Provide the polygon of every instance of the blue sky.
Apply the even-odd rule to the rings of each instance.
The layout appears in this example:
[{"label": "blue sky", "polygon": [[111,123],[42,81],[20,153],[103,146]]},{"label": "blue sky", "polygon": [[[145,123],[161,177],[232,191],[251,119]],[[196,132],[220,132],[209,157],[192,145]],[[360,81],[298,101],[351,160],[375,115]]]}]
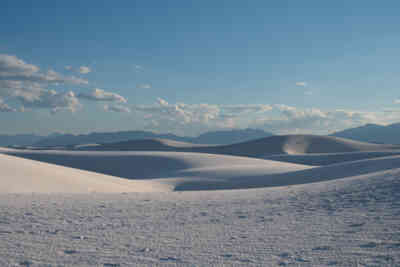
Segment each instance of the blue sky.
[{"label": "blue sky", "polygon": [[367,123],[386,123],[400,122],[399,84],[400,8],[398,1],[208,1],[5,1],[0,2],[0,134],[28,133],[47,134],[53,132],[82,133],[94,131],[143,130],[191,135],[210,130],[251,127],[279,133],[326,133]]}]

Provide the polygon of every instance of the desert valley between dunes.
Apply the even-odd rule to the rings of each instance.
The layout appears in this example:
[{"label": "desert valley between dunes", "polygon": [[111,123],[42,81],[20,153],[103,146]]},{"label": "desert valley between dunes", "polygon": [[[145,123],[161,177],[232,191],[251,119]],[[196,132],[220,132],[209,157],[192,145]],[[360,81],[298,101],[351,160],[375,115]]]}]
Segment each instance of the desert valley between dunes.
[{"label": "desert valley between dunes", "polygon": [[160,139],[127,141],[109,144],[94,144],[46,150],[31,148],[20,149],[0,148],[0,266],[226,266],[398,266],[400,262],[400,146],[363,143],[335,137],[304,135],[271,136],[269,137],[231,145],[197,145]]}]

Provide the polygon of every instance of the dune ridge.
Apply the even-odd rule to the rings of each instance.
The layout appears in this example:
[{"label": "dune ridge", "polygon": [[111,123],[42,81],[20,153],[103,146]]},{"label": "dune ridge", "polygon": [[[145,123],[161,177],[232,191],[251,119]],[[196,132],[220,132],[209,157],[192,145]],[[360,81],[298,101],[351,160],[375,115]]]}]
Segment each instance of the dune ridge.
[{"label": "dune ridge", "polygon": [[362,142],[331,136],[305,135],[283,135],[279,136],[273,136],[255,140],[229,145],[199,145],[160,139],[134,140],[88,147],[84,147],[82,150],[111,151],[163,151],[186,152],[195,152],[213,154],[217,154],[252,157],[261,157],[278,154],[301,154],[324,153],[342,153],[368,151],[400,150],[400,145],[394,145],[374,144]]},{"label": "dune ridge", "polygon": [[205,173],[212,175],[218,174],[224,177],[230,176],[235,177],[244,172],[249,173],[257,173],[262,174],[277,173],[310,168],[312,166],[260,159],[234,156],[186,152],[169,152],[139,151],[60,151],[52,150],[48,151],[40,150],[7,150],[5,154],[42,162],[114,176],[130,179],[138,180],[176,177],[180,175],[186,176],[195,176],[194,173],[200,170]]},{"label": "dune ridge", "polygon": [[[31,192],[44,192],[57,191],[55,185],[63,187],[64,191],[79,192],[89,192],[88,188],[94,188],[93,191],[108,192],[141,192],[154,191],[163,192],[170,191],[240,189],[294,185],[319,182],[370,174],[400,168],[400,155],[389,156],[342,162],[319,167],[262,159],[248,158],[244,157],[187,152],[115,151],[29,151],[5,149],[0,159],[3,171],[1,176],[3,188],[9,187],[15,177],[13,170],[17,170],[19,174],[17,178],[21,181],[27,180],[33,188]],[[38,185],[34,187],[32,178],[38,180]],[[23,182],[18,182],[13,188],[22,186]],[[100,179],[101,184],[96,184],[96,179]],[[20,189],[24,193],[30,190]],[[77,187],[72,186],[75,182]],[[112,190],[108,190],[109,185]]]}]

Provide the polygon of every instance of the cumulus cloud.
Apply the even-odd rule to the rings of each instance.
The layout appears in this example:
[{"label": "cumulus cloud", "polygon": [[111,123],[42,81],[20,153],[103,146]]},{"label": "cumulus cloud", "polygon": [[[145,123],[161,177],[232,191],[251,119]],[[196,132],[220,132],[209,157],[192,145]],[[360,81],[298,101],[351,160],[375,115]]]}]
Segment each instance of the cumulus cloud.
[{"label": "cumulus cloud", "polygon": [[39,67],[35,66],[36,65],[29,64],[20,59],[19,59],[15,56],[12,55],[0,54],[0,75],[3,76],[7,77],[8,76],[12,76],[18,74],[23,74],[27,75],[35,73],[39,71]]},{"label": "cumulus cloud", "polygon": [[303,87],[307,87],[307,82],[301,81],[300,82],[296,82],[296,86]]},{"label": "cumulus cloud", "polygon": [[117,102],[126,103],[127,101],[124,97],[118,94],[110,92],[108,92],[98,88],[94,88],[90,93],[82,93],[78,94],[78,98],[81,98],[93,101],[104,101]]},{"label": "cumulus cloud", "polygon": [[400,99],[395,99],[394,102],[396,104],[400,104]]},{"label": "cumulus cloud", "polygon": [[335,131],[358,126],[368,123],[384,123],[390,120],[400,119],[400,113],[390,115],[379,112],[370,112],[338,109],[334,110],[325,110],[317,108],[301,108],[279,104],[252,104],[230,105],[200,104],[170,103],[164,99],[158,98],[156,103],[152,105],[140,106],[135,106],[131,109],[137,114],[148,124],[149,129],[161,131],[169,131],[179,134],[192,134],[194,135],[207,130],[215,130],[227,128],[244,128],[248,127],[259,128],[279,134],[304,133],[326,134]]},{"label": "cumulus cloud", "polygon": [[163,130],[173,131],[178,134],[197,134],[202,131],[229,128],[239,127],[241,118],[246,115],[255,116],[261,116],[270,110],[272,106],[266,105],[260,105],[256,104],[252,105],[221,105],[201,103],[199,104],[191,104],[179,103],[173,104],[169,103],[164,99],[158,98],[156,103],[152,105],[143,106],[134,106],[133,109],[136,113],[142,114],[144,119],[148,122],[149,128],[162,131]]},{"label": "cumulus cloud", "polygon": [[15,112],[16,110],[16,109],[9,106],[8,104],[4,103],[3,99],[0,98],[0,112]]},{"label": "cumulus cloud", "polygon": [[87,66],[80,66],[78,72],[79,70],[79,73],[83,74],[87,74],[91,72],[91,69]]},{"label": "cumulus cloud", "polygon": [[221,105],[220,107],[226,112],[230,114],[235,114],[254,113],[263,113],[272,110],[272,106],[271,105],[259,104],[243,104],[239,105]]},{"label": "cumulus cloud", "polygon": [[9,107],[9,104],[2,101],[2,111],[25,110],[25,107],[36,108],[42,108],[49,109],[52,113],[61,110],[75,111],[80,105],[78,100],[72,91],[64,92],[58,92],[47,87],[62,84],[66,84],[83,85],[88,84],[88,81],[74,76],[65,76],[51,69],[44,72],[37,66],[26,62],[12,55],[0,54],[0,97],[6,98],[13,103],[20,105],[15,109]]},{"label": "cumulus cloud", "polygon": [[52,113],[55,113],[62,110],[67,110],[73,112],[75,112],[80,105],[79,101],[75,95],[74,92],[70,91],[61,93],[54,90],[41,90],[38,96],[34,98],[28,98],[23,96],[19,96],[18,99],[20,100],[24,107],[37,108],[45,108],[50,109]]},{"label": "cumulus cloud", "polygon": [[274,105],[273,109],[277,114],[277,116],[271,116],[259,119],[253,122],[252,126],[271,130],[278,133],[317,133],[324,134],[335,131],[344,129],[350,127],[358,126],[367,123],[375,123],[379,122],[379,117],[377,113],[371,112],[344,110],[336,109],[338,110],[326,111],[315,108],[302,109],[291,106],[283,105]]},{"label": "cumulus cloud", "polygon": [[64,76],[52,70],[48,70],[47,72],[40,72],[40,68],[32,64],[29,64],[13,55],[0,54],[0,80],[13,81],[21,81],[43,83],[49,84],[54,83],[62,83],[79,84],[88,84],[88,81],[77,77],[71,76]]},{"label": "cumulus cloud", "polygon": [[131,112],[130,108],[125,106],[119,105],[111,105],[113,106],[108,105],[104,105],[104,110],[107,111],[116,112],[125,113],[129,113]]},{"label": "cumulus cloud", "polygon": [[157,103],[161,106],[166,106],[166,108],[169,104],[167,101],[161,98],[157,98]]},{"label": "cumulus cloud", "polygon": [[87,74],[91,72],[92,72],[91,68],[87,66],[81,66],[78,68],[73,68],[72,66],[68,65],[64,67],[66,69],[64,70],[72,71],[82,74]]},{"label": "cumulus cloud", "polygon": [[[84,85],[88,84],[88,80],[73,76],[65,76],[51,69],[46,71],[41,71],[39,67],[33,64],[28,63],[21,59],[12,55],[0,54],[0,111],[5,112],[9,112],[18,110],[23,111],[35,109],[47,109],[54,113],[63,110],[74,112],[81,106],[79,99],[85,99],[95,101],[103,101],[123,103],[128,102],[125,98],[118,94],[102,90],[97,88],[89,93],[81,93],[77,95],[72,91],[67,90],[62,92],[50,87],[63,84]],[[107,106],[107,111],[124,112],[129,112],[129,108],[117,105],[115,106]],[[83,74],[87,74],[92,70],[86,66],[82,66],[75,70]],[[10,101],[13,105],[17,105],[17,108],[10,107],[9,103],[5,103],[3,99]],[[65,69],[69,70],[73,70],[72,66],[66,66]]]}]

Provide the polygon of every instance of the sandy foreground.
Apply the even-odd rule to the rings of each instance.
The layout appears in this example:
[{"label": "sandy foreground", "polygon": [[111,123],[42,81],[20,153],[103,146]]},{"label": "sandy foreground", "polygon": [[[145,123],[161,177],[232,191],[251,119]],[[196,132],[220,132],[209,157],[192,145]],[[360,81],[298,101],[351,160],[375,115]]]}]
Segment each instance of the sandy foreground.
[{"label": "sandy foreground", "polygon": [[273,266],[399,266],[400,261],[400,158],[396,151],[353,151],[354,158],[348,153],[280,155],[264,159],[185,152],[40,151],[0,149],[0,266]]}]

